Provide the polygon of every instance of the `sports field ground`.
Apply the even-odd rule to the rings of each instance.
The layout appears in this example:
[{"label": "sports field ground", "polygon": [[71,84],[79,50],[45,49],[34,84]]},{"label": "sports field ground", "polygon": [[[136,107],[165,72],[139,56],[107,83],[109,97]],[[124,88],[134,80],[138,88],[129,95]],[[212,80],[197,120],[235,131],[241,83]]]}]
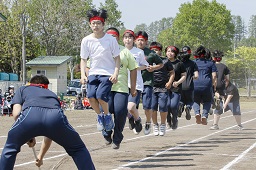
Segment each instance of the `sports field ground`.
[{"label": "sports field ground", "polygon": [[[139,135],[135,135],[128,127],[128,121],[124,130],[124,139],[120,146],[119,150],[112,149],[111,145],[107,146],[104,144],[104,140],[101,134],[96,128],[96,114],[93,110],[77,111],[67,111],[65,112],[71,125],[77,130],[90,152],[97,170],[125,169],[144,170],[162,170],[166,169],[171,170],[197,170],[195,169],[210,170],[228,169],[237,170],[251,170],[256,169],[256,102],[246,101],[241,101],[242,119],[244,130],[237,130],[234,118],[230,112],[226,112],[221,118],[219,125],[220,130],[209,130],[212,124],[213,115],[209,115],[208,125],[197,125],[193,116],[189,121],[185,119],[185,113],[179,120],[179,126],[177,130],[167,129],[166,136],[153,136],[152,130],[150,135],[145,136],[142,131]],[[40,170],[73,170],[77,169],[74,164],[71,157],[68,156],[63,148],[53,143],[45,157],[44,164]],[[24,144],[17,158],[14,170],[37,170],[34,161],[34,156],[31,148]],[[7,133],[13,122],[13,117],[4,116],[0,118],[0,152],[3,149]],[[42,141],[42,137],[37,137],[36,151],[38,152]],[[142,110],[140,110],[143,124],[145,121],[145,116]]]}]

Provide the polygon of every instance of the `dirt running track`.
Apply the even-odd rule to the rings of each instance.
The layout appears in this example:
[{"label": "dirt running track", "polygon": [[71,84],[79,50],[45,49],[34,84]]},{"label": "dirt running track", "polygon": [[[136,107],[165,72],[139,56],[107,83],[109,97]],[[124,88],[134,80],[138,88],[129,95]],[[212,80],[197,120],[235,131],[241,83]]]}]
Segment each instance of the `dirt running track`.
[{"label": "dirt running track", "polygon": [[[213,115],[209,116],[208,122],[207,126],[195,124],[195,117],[188,121],[182,116],[179,120],[179,126],[177,130],[168,129],[166,135],[162,137],[151,134],[146,136],[142,133],[135,135],[129,130],[127,122],[124,132],[124,138],[119,150],[114,150],[111,146],[105,146],[103,137],[96,129],[96,115],[93,110],[79,111],[66,111],[66,114],[72,126],[78,131],[90,152],[97,170],[124,169],[147,170],[162,170],[166,169],[170,170],[174,169],[187,170],[203,169],[212,170],[226,169],[239,170],[251,170],[256,169],[256,115],[256,107],[255,103],[250,103],[241,103],[242,117],[243,126],[246,128],[241,131],[237,130],[235,126],[235,121],[230,112],[225,113],[221,118],[219,125],[221,129],[214,131],[209,129],[212,124]],[[44,164],[40,170],[73,170],[77,169],[74,164],[71,157],[69,157],[63,149],[54,142],[45,157]],[[17,157],[15,170],[35,170],[39,169],[34,164],[34,158],[32,149],[24,145]],[[13,117],[4,116],[0,118],[0,152],[2,151],[6,138],[7,133],[13,122]],[[42,141],[42,137],[37,137],[36,151],[38,152]],[[142,119],[144,124],[145,116],[141,110]]]}]

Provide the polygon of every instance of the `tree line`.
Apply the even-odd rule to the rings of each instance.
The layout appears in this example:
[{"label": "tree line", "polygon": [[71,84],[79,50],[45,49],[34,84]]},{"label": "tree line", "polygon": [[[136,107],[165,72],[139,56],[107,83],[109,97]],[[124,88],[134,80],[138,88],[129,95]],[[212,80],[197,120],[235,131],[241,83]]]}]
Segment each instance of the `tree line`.
[{"label": "tree line", "polygon": [[[86,15],[86,11],[95,7],[91,0],[48,0],[44,1],[32,0],[4,0],[0,5],[0,12],[7,17],[7,21],[0,24],[0,66],[0,72],[12,72],[22,76],[22,39],[25,35],[26,43],[26,60],[28,61],[40,55],[53,55],[51,56],[66,55],[75,57],[69,64],[69,78],[79,78],[79,73],[73,75],[79,62],[79,55],[81,39],[85,36],[91,33]],[[187,2],[180,5],[179,11],[175,17],[165,16],[158,21],[155,21],[147,25],[143,23],[135,27],[134,31],[145,30],[149,35],[149,42],[154,41],[158,41],[165,47],[169,45],[174,45],[180,48],[185,45],[189,45],[193,50],[200,45],[203,45],[211,50],[219,49],[225,52],[224,62],[230,67],[231,71],[238,74],[232,74],[232,78],[243,77],[253,77],[255,72],[256,30],[256,15],[252,15],[247,28],[241,16],[232,16],[231,11],[227,10],[226,6],[217,2],[216,0],[211,1],[205,0],[195,0],[192,2]],[[118,5],[115,0],[105,0],[105,2],[100,4],[100,8],[107,9],[109,15],[105,28],[111,27],[115,27],[119,29],[121,34],[125,29],[125,23],[121,21],[122,12],[118,9]],[[247,63],[242,66],[241,63]]]}]

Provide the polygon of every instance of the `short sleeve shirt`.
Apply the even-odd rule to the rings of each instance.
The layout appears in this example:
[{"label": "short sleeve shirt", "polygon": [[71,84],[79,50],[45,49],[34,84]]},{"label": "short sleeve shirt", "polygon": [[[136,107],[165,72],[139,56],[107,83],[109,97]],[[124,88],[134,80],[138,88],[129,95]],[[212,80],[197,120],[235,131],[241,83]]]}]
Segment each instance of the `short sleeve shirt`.
[{"label": "short sleeve shirt", "polygon": [[164,66],[161,68],[157,70],[156,70],[153,72],[154,76],[154,87],[156,87],[165,88],[165,84],[169,81],[170,75],[170,71],[174,70],[173,69],[173,66],[171,62],[168,58],[164,57],[159,57],[162,59]]},{"label": "short sleeve shirt", "polygon": [[213,72],[217,72],[217,69],[215,65],[216,64],[211,61],[203,58],[199,58],[201,59],[196,59],[195,61],[198,67],[199,76],[197,80],[194,80],[194,84],[195,88],[203,90],[212,88],[212,74]]},{"label": "short sleeve shirt", "polygon": [[233,97],[232,97],[230,102],[239,101],[240,95],[239,97],[239,92],[236,86],[230,82],[229,81],[229,85],[225,88],[224,92],[225,94],[225,98],[229,95],[233,95]]},{"label": "short sleeve shirt", "polygon": [[[144,51],[138,48],[134,47],[129,51],[133,54],[133,55],[139,67],[140,66],[147,66],[149,65],[145,58],[145,56]],[[136,88],[138,90],[143,91],[143,81],[142,77],[141,70],[138,70],[137,73]],[[129,85],[130,88],[130,74],[128,74],[129,75],[128,79]]]},{"label": "short sleeve shirt", "polygon": [[114,74],[115,67],[115,63],[114,58],[118,56],[120,53],[119,45],[114,37],[108,34],[105,34],[102,38],[98,39],[93,37],[92,34],[91,34],[82,39],[80,55],[82,59],[86,59],[90,58],[89,75],[110,75]]},{"label": "short sleeve shirt", "polygon": [[131,52],[126,48],[125,48],[122,46],[120,46],[120,49],[122,49],[120,53],[120,57],[121,61],[119,73],[118,78],[118,82],[115,84],[113,84],[111,91],[121,92],[125,93],[129,93],[128,84],[128,71],[136,69],[138,67],[135,59]]},{"label": "short sleeve shirt", "polygon": [[[186,70],[184,65],[183,62],[180,61],[180,60],[176,60],[172,62],[171,62],[173,66],[175,72],[175,76],[174,81],[178,81],[181,77],[182,72],[183,73],[186,73]],[[178,87],[173,87],[172,85],[171,90],[172,92],[176,92],[180,93],[181,92],[182,84],[179,84]]]},{"label": "short sleeve shirt", "polygon": [[193,78],[194,74],[195,71],[199,71],[198,70],[197,64],[193,61],[189,59],[190,60],[187,60],[184,62],[183,63],[186,69],[186,79],[182,84],[182,90],[193,90],[194,88]]},{"label": "short sleeve shirt", "polygon": [[40,107],[56,109],[60,108],[60,103],[58,98],[56,94],[51,91],[50,90],[35,86],[21,86],[16,92],[13,98],[12,103],[13,104],[18,104],[22,105],[22,110],[24,110],[29,107]]},{"label": "short sleeve shirt", "polygon": [[[155,65],[162,64],[162,60],[161,60],[160,56],[159,56],[153,51],[147,48],[144,48],[143,50],[144,52],[146,61],[150,64],[148,65]],[[146,70],[142,70],[142,74],[144,85],[148,85],[153,87],[154,78],[153,76],[153,72],[149,72],[145,69]]]},{"label": "short sleeve shirt", "polygon": [[224,80],[226,75],[230,74],[230,71],[226,65],[222,63],[216,63],[215,66],[216,64],[217,72],[217,87],[216,85],[217,90],[220,89],[220,90],[224,90],[225,86],[225,80]]}]

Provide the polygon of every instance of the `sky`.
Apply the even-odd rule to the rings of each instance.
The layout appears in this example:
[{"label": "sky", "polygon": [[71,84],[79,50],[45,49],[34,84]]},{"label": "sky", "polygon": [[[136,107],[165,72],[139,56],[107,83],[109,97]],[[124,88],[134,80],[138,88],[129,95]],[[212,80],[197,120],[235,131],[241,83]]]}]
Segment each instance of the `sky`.
[{"label": "sky", "polygon": [[[172,17],[174,18],[179,11],[179,8],[182,3],[188,2],[192,2],[194,0],[115,0],[118,5],[118,10],[122,11],[122,16],[121,21],[124,22],[124,26],[128,29],[134,29],[138,25],[144,23],[148,25],[152,22],[160,20],[163,18]],[[244,21],[247,26],[251,16],[256,14],[256,0],[218,0],[216,1],[222,4],[225,4],[227,9],[231,11],[231,15],[240,15]],[[93,0],[93,4],[99,7],[101,1],[103,4],[106,0]]]}]

